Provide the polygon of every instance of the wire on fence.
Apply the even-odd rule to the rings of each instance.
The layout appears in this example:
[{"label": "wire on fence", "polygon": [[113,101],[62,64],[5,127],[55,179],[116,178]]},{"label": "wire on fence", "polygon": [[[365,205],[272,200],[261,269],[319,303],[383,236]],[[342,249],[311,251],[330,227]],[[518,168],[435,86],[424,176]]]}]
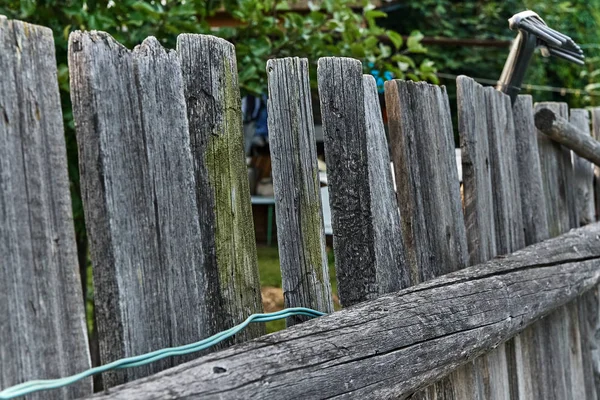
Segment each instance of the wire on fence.
[{"label": "wire on fence", "polygon": [[16,385],[0,391],[0,400],[7,400],[44,390],[55,389],[70,385],[87,377],[112,370],[141,366],[171,356],[185,355],[206,349],[234,335],[244,329],[251,323],[267,322],[298,315],[316,318],[326,314],[309,308],[297,307],[295,308],[288,308],[277,312],[256,314],[251,315],[243,322],[229,329],[197,342],[181,346],[163,349],[137,356],[121,359],[102,366],[95,367],[74,375],[63,378],[43,380],[33,380]]}]

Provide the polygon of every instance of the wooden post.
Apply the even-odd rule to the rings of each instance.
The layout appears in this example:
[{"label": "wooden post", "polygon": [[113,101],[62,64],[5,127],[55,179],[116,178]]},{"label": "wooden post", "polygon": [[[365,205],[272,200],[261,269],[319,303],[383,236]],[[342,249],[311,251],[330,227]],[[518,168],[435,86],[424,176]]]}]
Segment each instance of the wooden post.
[{"label": "wooden post", "polygon": [[453,131],[447,94],[443,87],[407,81],[393,80],[385,83],[385,94],[389,125],[390,140],[396,178],[398,203],[400,208],[404,241],[413,284],[425,281],[444,274],[464,268],[468,265],[467,245],[459,189],[459,182],[455,159]]},{"label": "wooden post", "polygon": [[523,223],[525,245],[537,243],[548,238],[548,222],[540,162],[539,152],[534,121],[532,99],[530,95],[519,95],[513,106],[513,118],[515,127],[518,180],[520,184],[521,204]]},{"label": "wooden post", "polygon": [[401,218],[394,190],[390,162],[390,155],[385,133],[375,78],[371,75],[363,75],[365,117],[366,121],[366,132],[370,195],[373,224],[377,279],[379,294],[388,293],[397,291],[411,285],[410,271],[405,259],[405,249],[401,226]]},{"label": "wooden post", "polygon": [[[573,186],[572,165],[570,151],[555,142],[542,133],[538,131],[538,143],[543,181],[544,193],[546,201],[549,235],[553,237],[577,225],[576,211]],[[563,103],[537,103],[534,108],[535,112],[544,108],[551,110],[559,117],[568,118],[568,106]]]},{"label": "wooden post", "polygon": [[[285,307],[308,307],[328,313],[333,312],[333,308],[321,208],[321,201],[308,66],[308,59],[286,58],[267,61],[267,71],[269,82],[268,117],[270,146],[277,221],[279,251]],[[303,317],[292,317],[287,319],[288,326],[304,321]]]},{"label": "wooden post", "polygon": [[[403,250],[401,242],[394,244],[393,254],[389,257],[377,257],[390,249],[384,249],[388,242],[378,239],[375,232],[394,232],[398,222],[384,221],[377,215],[393,215],[393,206],[389,205],[383,210],[375,210],[372,196],[390,191],[390,181],[384,176],[374,176],[370,174],[369,163],[385,161],[386,153],[380,154],[379,159],[371,161],[369,149],[370,130],[373,135],[382,135],[376,126],[371,125],[375,116],[366,116],[362,67],[359,61],[347,58],[320,58],[318,65],[318,80],[330,193],[336,269],[340,301],[344,307],[374,298],[388,288],[401,286],[407,275],[399,273],[399,266],[390,262],[399,261]],[[390,194],[377,201],[390,201]],[[373,146],[372,151],[383,150],[380,146]],[[386,227],[374,226],[381,223],[390,224]],[[377,187],[386,184],[387,189]],[[379,179],[384,179],[379,184],[375,181]],[[383,281],[391,278],[390,282]]]},{"label": "wooden post", "polygon": [[[221,331],[241,322],[251,314],[263,311],[261,299],[260,286],[247,168],[244,154],[241,106],[235,50],[232,44],[215,36],[182,34],[178,36],[177,47],[182,70],[196,186],[195,190],[200,218],[201,237],[204,254],[203,263],[210,278],[209,282],[218,282],[212,293],[207,294],[208,304],[217,323],[214,329]],[[237,343],[264,334],[264,325],[253,324],[234,338]]]},{"label": "wooden post", "polygon": [[[53,32],[48,28],[0,17],[0,151],[0,364],[0,389],[30,380],[59,378],[80,372],[90,367],[86,322],[78,265],[69,186],[62,114],[58,85]],[[76,398],[89,395],[92,391],[92,379],[88,378],[69,387],[32,396],[37,399]]]}]

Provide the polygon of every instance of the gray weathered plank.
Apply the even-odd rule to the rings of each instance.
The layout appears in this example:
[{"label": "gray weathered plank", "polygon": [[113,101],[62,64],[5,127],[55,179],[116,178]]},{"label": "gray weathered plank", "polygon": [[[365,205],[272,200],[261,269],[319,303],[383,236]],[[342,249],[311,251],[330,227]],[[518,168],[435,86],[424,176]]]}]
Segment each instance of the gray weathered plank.
[{"label": "gray weathered plank", "polygon": [[[276,206],[279,251],[285,307],[306,307],[329,313],[333,310],[321,206],[321,201],[308,66],[308,59],[285,58],[267,61],[267,72],[269,83],[268,116],[270,150],[271,154],[273,183]],[[287,321],[288,326],[306,320],[302,317],[289,317]]]},{"label": "gray weathered plank", "polygon": [[[469,78],[462,76],[457,79],[457,95],[459,122],[459,130],[462,154],[466,228],[472,264],[486,261],[500,252],[505,253],[513,250],[512,246],[521,247],[523,239],[520,233],[521,227],[516,226],[517,220],[510,214],[520,210],[513,198],[513,189],[519,189],[513,181],[512,166],[508,158],[514,150],[514,129],[508,96],[496,91],[492,88],[485,88]],[[508,399],[512,390],[508,368],[506,347],[503,342],[492,352],[478,359],[453,373],[451,379],[460,399]],[[470,373],[473,378],[465,379]],[[503,101],[508,99],[508,106]]]},{"label": "gray weathered plank", "polygon": [[[570,151],[538,131],[538,144],[543,182],[544,194],[546,202],[548,222],[548,228],[550,237],[556,236],[577,225],[576,210],[574,197],[572,167]],[[534,112],[546,107],[562,118],[568,118],[568,106],[564,103],[535,103]]]},{"label": "gray weathered plank", "polygon": [[[48,28],[0,18],[0,159],[0,364],[0,389],[34,379],[58,378],[79,372],[90,367],[85,314],[79,274],[71,205],[63,124],[58,85],[53,32]],[[91,378],[54,393],[32,394],[31,399],[74,398],[90,394],[92,390]]]},{"label": "gray weathered plank", "polygon": [[400,208],[404,241],[412,278],[414,284],[466,267],[468,263],[467,245],[459,189],[457,170],[454,155],[454,138],[448,101],[445,88],[428,84],[397,80],[385,82],[386,105],[397,188],[398,204]]},{"label": "gray weathered plank", "polygon": [[516,140],[516,155],[518,166],[518,177],[520,185],[521,203],[525,244],[530,245],[549,238],[548,223],[539,154],[533,110],[532,99],[530,95],[519,95],[513,106],[513,116]]},{"label": "gray weathered plank", "polygon": [[584,373],[584,377],[587,399],[594,400],[598,399],[600,392],[600,357],[599,334],[600,330],[599,301],[600,300],[598,286],[582,295],[578,302],[579,303],[580,327]]},{"label": "gray weathered plank", "polygon": [[[573,165],[573,169],[575,192],[575,197],[579,220],[579,227],[596,221],[595,210],[593,182],[594,175],[593,171],[594,167],[589,161],[575,154],[572,155]],[[590,118],[588,110],[584,109],[571,109],[570,118],[570,123],[591,139]]]},{"label": "gray weathered plank", "polygon": [[[262,307],[256,250],[256,243],[253,225],[248,176],[243,147],[243,132],[235,48],[231,43],[213,36],[184,34],[177,37],[177,50],[181,63],[196,183],[195,192],[199,212],[202,246],[204,254],[203,263],[209,276],[206,296],[213,320],[214,328],[213,333],[226,329],[242,321],[252,314],[262,312]],[[255,323],[249,330],[235,336],[237,342],[256,337],[264,333],[264,326]],[[212,282],[216,282],[215,287],[211,288]]]},{"label": "gray weathered plank", "polygon": [[[525,244],[529,245],[539,242],[548,238],[548,226],[537,139],[531,96],[527,95],[519,95],[513,106],[513,115],[516,139],[516,156],[518,164],[518,176],[521,192],[521,204]],[[551,375],[542,373],[541,369],[546,364],[541,357],[545,350],[538,346],[539,338],[546,334],[547,330],[542,322],[537,322],[527,328],[513,339],[514,343],[510,353],[513,358],[514,371],[511,376],[517,376],[517,382],[512,384],[513,398],[525,399],[532,398],[541,398],[543,389],[549,386],[545,379]]]},{"label": "gray weathered plank", "polygon": [[488,260],[497,255],[496,244],[496,233],[492,189],[489,153],[488,122],[485,110],[485,96],[482,86],[470,78],[460,75],[457,79],[457,95],[459,127],[462,161],[465,223],[471,266]]},{"label": "gray weathered plank", "polygon": [[340,302],[344,306],[349,306],[366,300],[375,298],[378,294],[376,252],[370,189],[362,65],[357,59],[328,57],[319,59],[317,73],[328,176],[333,229],[335,262]]},{"label": "gray weathered plank", "polygon": [[[594,165],[594,194],[595,210],[596,220],[600,219],[600,166]],[[600,140],[600,106],[592,109],[591,113],[592,115],[592,137],[596,140]]]},{"label": "gray weathered plank", "polygon": [[521,205],[521,198],[516,155],[516,143],[511,101],[509,96],[490,87],[484,87],[487,115],[489,154],[493,193],[496,247],[497,254],[506,254],[517,250],[525,246]]},{"label": "gray weathered plank", "polygon": [[[102,363],[170,346],[185,344],[214,333],[223,327],[216,324],[219,309],[213,308],[215,285],[205,268],[199,216],[195,193],[196,187],[186,112],[183,81],[179,59],[175,52],[164,50],[155,38],[148,39],[133,51],[127,50],[104,32],[75,32],[70,35],[69,60],[71,76],[71,91],[79,148],[82,193],[94,272],[95,298]],[[163,360],[151,365],[105,375],[104,385],[110,386],[153,373],[184,360]]]},{"label": "gray weathered plank", "polygon": [[[540,327],[536,332],[535,340],[538,344],[535,361],[536,376],[533,389],[536,397],[548,399],[582,398],[581,385],[573,380],[573,376],[584,376],[583,361],[579,348],[573,344],[580,343],[579,323],[573,323],[571,317],[573,304],[557,310],[539,323]],[[553,237],[565,232],[578,224],[574,200],[573,175],[570,151],[550,140],[538,130],[539,155],[544,179],[544,193],[547,210],[549,235]],[[545,107],[563,118],[568,118],[568,106],[563,103],[540,103],[535,106],[536,113]]]},{"label": "gray weathered plank", "polygon": [[481,265],[464,269],[424,283],[285,330],[202,358],[157,375],[114,389],[96,398],[126,399],[194,397],[228,399],[251,398],[405,398],[416,390],[509,338],[537,319],[595,286],[600,280],[600,223],[591,225]]},{"label": "gray weathered plank", "polygon": [[390,155],[383,123],[376,82],[372,75],[363,75],[365,117],[366,121],[366,131],[370,194],[373,223],[376,269],[378,290],[380,294],[394,292],[411,285],[410,271],[405,259],[405,248],[403,243],[400,214],[393,185],[392,175],[390,167]]}]

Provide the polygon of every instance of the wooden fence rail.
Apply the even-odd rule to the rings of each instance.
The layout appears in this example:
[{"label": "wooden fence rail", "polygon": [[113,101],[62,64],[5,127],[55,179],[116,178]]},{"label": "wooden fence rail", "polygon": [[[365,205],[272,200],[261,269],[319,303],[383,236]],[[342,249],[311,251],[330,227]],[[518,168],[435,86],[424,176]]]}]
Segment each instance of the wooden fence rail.
[{"label": "wooden fence rail", "polygon": [[270,396],[277,398],[403,398],[480,354],[491,350],[558,306],[564,305],[600,282],[600,224],[594,224],[526,248],[508,256],[443,276],[393,294],[387,295],[265,337],[199,359],[149,378],[145,378],[114,389],[95,398],[126,399],[150,399],[196,396],[204,398],[234,399]]},{"label": "wooden fence rail", "polygon": [[[390,140],[386,138],[375,82],[357,59],[327,57],[319,60],[317,72],[333,224],[336,272],[342,311],[334,313],[326,255],[307,59],[274,59],[267,63],[269,128],[284,298],[287,307],[311,307],[331,314],[315,320],[288,318],[288,329],[265,337],[258,323],[217,348],[220,352],[188,355],[103,375],[106,391],[97,398],[327,398],[510,399],[598,399],[600,356],[597,352],[600,268],[600,228],[591,202],[600,191],[592,186],[592,166],[535,130],[532,98],[520,95],[513,107],[507,96],[464,77],[458,77],[458,125],[461,144],[464,200],[460,193],[449,99],[443,86],[394,80],[384,84]],[[226,329],[262,309],[249,189],[242,143],[241,106],[234,45],[207,35],[179,35],[176,50],[165,50],[154,37],[129,51],[104,32],[76,32],[68,39],[71,92],[79,150],[82,193],[94,273],[94,290],[102,363],[155,350],[190,343]],[[0,18],[0,67],[11,74],[0,75],[0,314],[12,316],[0,321],[1,389],[30,379],[58,378],[90,367],[69,199],[64,140],[51,33],[48,29]],[[66,398],[90,395],[93,390],[89,379],[59,393]],[[590,128],[587,110],[571,110],[571,122],[584,132]],[[569,107],[560,103],[541,103],[534,109],[549,108],[566,121]],[[593,110],[594,137],[598,137],[599,110]],[[56,391],[33,396],[42,399],[56,398]]]}]

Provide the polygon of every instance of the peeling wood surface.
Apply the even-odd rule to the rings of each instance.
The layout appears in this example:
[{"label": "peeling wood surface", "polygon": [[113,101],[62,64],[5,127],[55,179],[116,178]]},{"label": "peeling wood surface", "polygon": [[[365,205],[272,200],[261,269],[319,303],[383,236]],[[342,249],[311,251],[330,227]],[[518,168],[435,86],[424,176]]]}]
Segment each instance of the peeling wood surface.
[{"label": "peeling wood surface", "polygon": [[[53,32],[48,28],[0,17],[0,161],[0,389],[29,380],[59,378],[77,373],[90,367],[86,322],[80,280],[68,178],[63,124],[58,85]],[[91,378],[51,393],[37,393],[27,398],[35,399],[74,398],[88,395],[93,391]]]},{"label": "peeling wood surface", "polygon": [[256,397],[287,398],[324,398],[336,396],[342,398],[404,398],[434,380],[512,337],[530,323],[592,288],[600,281],[600,224],[594,224],[474,267],[467,268],[404,290],[378,298],[291,328],[202,358],[142,380],[113,389],[95,398],[131,399],[174,398],[192,396],[205,398],[232,399]]},{"label": "peeling wood surface", "polygon": [[[333,306],[325,242],[316,147],[310,90],[308,60],[297,58],[272,59],[267,62],[267,72],[269,83],[268,118],[270,147],[277,222],[279,251],[285,307],[306,307],[329,313],[333,312]],[[288,326],[304,321],[306,317],[291,317],[286,320]]]}]

